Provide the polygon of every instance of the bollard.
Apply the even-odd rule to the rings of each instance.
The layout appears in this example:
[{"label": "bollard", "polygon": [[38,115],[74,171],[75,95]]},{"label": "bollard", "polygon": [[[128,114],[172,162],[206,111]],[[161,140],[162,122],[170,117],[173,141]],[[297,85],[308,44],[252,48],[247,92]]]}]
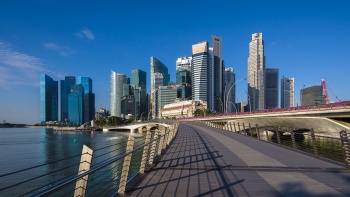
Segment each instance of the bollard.
[{"label": "bollard", "polygon": [[[88,147],[85,145],[83,145],[82,154],[81,158],[80,163],[78,174],[81,174],[91,169],[90,168],[92,158],[93,150],[92,150]],[[77,179],[74,195],[74,197],[80,196],[83,197],[85,196],[86,187],[87,185],[88,175],[87,175],[82,178],[78,180]]]},{"label": "bollard", "polygon": [[[120,179],[119,190],[118,188],[118,193],[123,194],[124,194],[126,186],[126,184],[129,172],[131,160],[132,154],[130,154],[124,157],[124,161],[123,165],[122,172]],[[128,140],[127,145],[126,152],[132,151],[133,150],[134,142],[134,137],[131,135],[130,134]]]},{"label": "bollard", "polygon": [[150,155],[149,158],[149,164],[153,164],[153,161],[155,156],[155,152],[157,144],[158,132],[158,130],[155,130],[153,139],[155,140],[152,142]]},{"label": "bollard", "polygon": [[258,124],[256,124],[256,129],[257,137],[260,141],[260,136]]},{"label": "bollard", "polygon": [[311,139],[314,152],[314,154],[317,158],[318,156],[318,152],[316,142],[316,140],[313,128],[310,130],[311,134]]},{"label": "bollard", "polygon": [[350,146],[349,139],[347,135],[347,132],[344,130],[340,132],[340,136],[343,149],[345,164],[346,164],[349,169],[350,167]]},{"label": "bollard", "polygon": [[290,132],[292,141],[292,145],[295,150],[297,150],[297,145],[295,139],[295,133],[292,131]]},{"label": "bollard", "polygon": [[[147,162],[147,158],[149,150],[149,145],[145,146],[143,151],[141,163],[140,167],[140,171],[138,172],[143,173],[144,173],[145,167]],[[151,132],[149,131],[147,131],[145,142],[145,144],[149,143],[151,138]]]}]

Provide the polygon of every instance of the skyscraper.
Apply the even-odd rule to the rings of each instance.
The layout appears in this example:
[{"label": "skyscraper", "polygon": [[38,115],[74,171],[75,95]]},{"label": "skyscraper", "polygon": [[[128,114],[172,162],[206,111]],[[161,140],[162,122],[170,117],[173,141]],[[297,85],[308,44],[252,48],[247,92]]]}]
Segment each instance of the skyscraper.
[{"label": "skyscraper", "polygon": [[281,108],[284,108],[291,107],[295,106],[294,99],[295,96],[294,91],[294,78],[287,78],[283,77],[281,80]]},{"label": "skyscraper", "polygon": [[45,74],[41,74],[40,77],[40,118],[41,124],[45,125],[47,121],[58,121],[58,81],[54,81],[52,78]]},{"label": "skyscraper", "polygon": [[135,99],[136,104],[137,114],[138,115],[140,116],[142,114],[147,113],[148,109],[147,108],[147,104],[146,85],[146,72],[139,69],[135,69],[137,70],[132,70],[131,80],[131,84],[136,86],[137,89],[139,89],[140,94],[138,98],[140,99],[137,102]]},{"label": "skyscraper", "polygon": [[60,81],[61,101],[61,119],[59,120],[66,122],[68,121],[68,95],[70,94],[71,86],[76,85],[76,78],[73,76],[66,76],[65,79]]},{"label": "skyscraper", "polygon": [[223,112],[223,107],[221,107],[223,100],[223,76],[224,70],[222,56],[222,38],[218,36],[212,35],[213,60],[212,61],[213,65],[211,65],[213,70],[213,75],[212,78],[214,91],[213,89],[214,108],[216,110],[214,111]]},{"label": "skyscraper", "polygon": [[111,116],[115,116],[120,117],[121,115],[121,104],[120,100],[123,95],[123,85],[127,83],[126,75],[124,74],[115,73],[114,71],[111,71],[110,84],[110,110]]},{"label": "skyscraper", "polygon": [[158,93],[158,97],[157,101],[158,103],[157,107],[158,113],[158,118],[161,118],[161,109],[167,104],[174,103],[177,97],[177,92],[176,87],[166,86],[159,86]]},{"label": "skyscraper", "polygon": [[322,85],[317,85],[313,86],[301,89],[300,93],[301,97],[301,105],[304,106],[312,106],[325,105],[326,103],[326,102],[323,95],[323,90]]},{"label": "skyscraper", "polygon": [[270,68],[266,68],[265,75],[265,108],[268,109],[272,109],[278,107],[278,76],[279,70],[277,69]]},{"label": "skyscraper", "polygon": [[167,86],[170,80],[170,76],[168,73],[168,69],[161,61],[156,58],[152,56],[150,58],[150,70],[151,82],[150,99],[152,118],[156,118],[157,108],[156,96],[156,92],[161,83],[159,82],[162,82],[162,86]]},{"label": "skyscraper", "polygon": [[262,33],[253,33],[252,36],[252,40],[249,45],[248,71],[248,99],[251,106],[249,107],[253,110],[260,110],[265,108],[265,89],[264,85],[265,73],[265,64],[264,47],[264,43],[262,37]]},{"label": "skyscraper", "polygon": [[92,79],[88,77],[86,77],[78,76],[77,79],[77,83],[75,84],[82,84],[84,88],[84,94],[91,93],[92,93]]},{"label": "skyscraper", "polygon": [[204,102],[208,103],[209,101],[209,88],[208,84],[209,74],[209,57],[208,42],[203,42],[196,44],[192,45],[192,71],[191,69],[192,75],[192,98],[196,101],[201,100]]},{"label": "skyscraper", "polygon": [[79,125],[83,123],[84,117],[84,88],[82,84],[78,84],[78,85],[71,86],[70,93],[68,96],[68,121],[73,124]]},{"label": "skyscraper", "polygon": [[235,76],[234,70],[231,66],[230,68],[226,68],[224,74],[224,99],[223,101],[225,105],[224,109],[229,113],[233,112],[237,112],[236,106],[235,103],[236,92],[235,79],[236,81]]},{"label": "skyscraper", "polygon": [[85,123],[90,121],[93,119],[95,111],[95,95],[96,94],[92,93],[92,79],[88,77],[77,76],[77,84],[81,84],[83,86],[84,90],[83,96],[84,98],[84,110],[83,123]]},{"label": "skyscraper", "polygon": [[191,82],[192,84],[191,77],[191,67],[192,57],[180,57],[182,58],[178,58],[176,62],[176,81],[178,94],[177,98],[189,99],[190,96],[191,98]]}]

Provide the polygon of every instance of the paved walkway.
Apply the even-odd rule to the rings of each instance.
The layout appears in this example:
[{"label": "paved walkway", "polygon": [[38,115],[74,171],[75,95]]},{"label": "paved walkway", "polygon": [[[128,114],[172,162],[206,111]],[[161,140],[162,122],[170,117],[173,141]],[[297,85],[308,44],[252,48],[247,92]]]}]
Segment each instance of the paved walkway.
[{"label": "paved walkway", "polygon": [[343,166],[328,162],[263,141],[223,130],[204,126],[181,124],[177,136],[167,151],[157,162],[133,187],[128,187],[127,196],[251,196],[319,196],[323,197],[334,196],[350,196],[350,170],[346,170]]}]

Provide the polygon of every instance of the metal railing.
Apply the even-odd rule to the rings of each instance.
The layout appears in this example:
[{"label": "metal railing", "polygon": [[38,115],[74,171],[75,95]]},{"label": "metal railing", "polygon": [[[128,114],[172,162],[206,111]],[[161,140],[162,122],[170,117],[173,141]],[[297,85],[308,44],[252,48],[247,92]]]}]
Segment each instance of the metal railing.
[{"label": "metal railing", "polygon": [[[139,136],[129,135],[128,140],[122,140],[115,144],[89,151],[83,149],[82,154],[69,157],[9,173],[0,175],[0,196],[47,196],[51,195],[56,196],[113,196],[119,193],[124,193],[126,185],[129,182],[140,173],[144,173],[146,166],[153,163],[155,156],[160,155],[176,134],[178,125],[174,124],[173,126],[165,127],[161,129],[157,128],[154,132],[148,131],[146,136]],[[45,173],[46,170],[42,167],[51,168],[49,172]]]},{"label": "metal railing", "polygon": [[283,146],[288,147],[297,151],[301,151],[312,154],[316,157],[320,157],[328,159],[345,164],[346,166],[350,167],[350,154],[349,137],[350,133],[344,130],[332,135],[338,135],[339,137],[326,136],[322,135],[315,134],[314,129],[296,129],[285,127],[277,127],[259,126],[258,124],[252,125],[251,124],[245,125],[244,123],[234,122],[225,122],[203,121],[199,121],[197,122],[192,122],[195,124],[205,124],[205,125],[238,133],[263,140]]}]

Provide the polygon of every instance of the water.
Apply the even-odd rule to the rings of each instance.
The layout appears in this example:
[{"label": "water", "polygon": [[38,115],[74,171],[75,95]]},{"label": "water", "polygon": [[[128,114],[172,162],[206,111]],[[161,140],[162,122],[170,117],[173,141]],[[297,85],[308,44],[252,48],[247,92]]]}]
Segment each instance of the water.
[{"label": "water", "polygon": [[[129,133],[111,132],[81,132],[53,131],[52,129],[40,128],[0,128],[0,189],[15,183],[26,180],[34,176],[51,173],[60,168],[79,163],[81,151],[84,144],[90,148],[95,150],[115,144],[119,145],[113,146],[100,151],[99,153],[111,152],[93,161],[95,163],[103,160],[117,154],[125,152],[124,146]],[[0,196],[7,196],[11,195],[16,196],[25,192],[29,191],[30,188],[35,189],[38,185],[54,179],[57,180],[71,174],[77,174],[79,166],[77,165],[69,169],[63,170],[57,175],[53,173],[49,176],[38,179],[17,187],[0,191]],[[48,165],[21,173],[1,177],[1,175],[30,167],[34,166],[47,163]],[[69,157],[73,158],[57,163],[48,164],[48,163]]]}]

